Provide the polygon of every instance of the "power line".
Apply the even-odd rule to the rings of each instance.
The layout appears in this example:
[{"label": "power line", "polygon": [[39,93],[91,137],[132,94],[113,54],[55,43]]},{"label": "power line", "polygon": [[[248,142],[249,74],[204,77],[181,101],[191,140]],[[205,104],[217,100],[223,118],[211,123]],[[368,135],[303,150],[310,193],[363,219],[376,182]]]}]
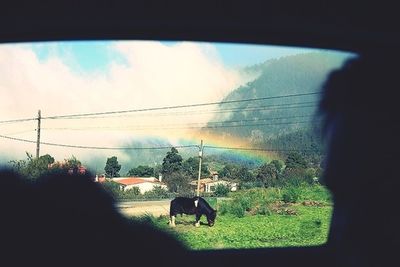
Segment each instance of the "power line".
[{"label": "power line", "polygon": [[[143,129],[141,130],[152,129],[179,129],[196,128],[213,127],[212,125],[200,126],[199,123],[182,123],[180,124],[175,124],[165,125],[165,124],[158,127],[150,125],[138,125],[121,127],[105,126],[100,126],[73,128],[63,127],[43,128],[41,129],[50,130],[81,130],[102,129],[111,129],[120,130],[124,129],[131,130],[136,130]],[[244,122],[253,122],[273,120],[300,118],[309,117],[314,114],[309,114],[307,115],[301,115],[286,117],[259,118],[255,119],[242,120],[226,121],[222,121],[208,122],[208,124],[216,124],[237,123],[241,123],[243,124],[233,126],[250,126],[243,123]],[[214,127],[228,127],[233,125],[214,125]],[[281,123],[274,122],[276,123],[271,123],[266,125],[273,125],[277,124],[280,125]],[[289,124],[296,123],[298,122],[290,122]],[[189,126],[191,125],[198,125],[196,126]]]},{"label": "power line", "polygon": [[[238,100],[223,101],[219,102],[214,102],[195,104],[183,105],[160,107],[156,107],[150,108],[129,110],[113,111],[92,113],[88,113],[65,115],[60,115],[41,117],[41,119],[82,119],[83,117],[90,118],[108,118],[109,116],[105,117],[101,117],[101,115],[119,114],[162,110],[166,110],[183,108],[215,105],[222,104],[238,103],[243,102],[258,101],[272,99],[293,97],[300,96],[313,95],[320,94],[320,92],[311,92],[309,93],[305,93],[286,95],[276,96],[257,98]],[[307,102],[288,103],[274,104],[265,106],[253,107],[236,108],[213,110],[215,111],[204,110],[203,112],[210,113],[216,113],[236,111],[269,109],[275,107],[280,107],[289,106],[285,108],[296,108],[295,104],[296,105],[301,105],[300,107],[311,107],[315,105],[306,106],[302,106],[308,104],[315,104],[315,101],[305,101]],[[30,118],[18,119],[6,120],[0,121],[1,124],[20,122],[33,121],[38,120],[37,116],[36,118]],[[94,117],[87,117],[89,116],[96,116]],[[197,112],[201,112],[203,111],[195,111]]]},{"label": "power line", "polygon": [[[75,148],[84,149],[107,150],[157,150],[161,149],[182,148],[199,148],[199,145],[194,144],[192,145],[167,146],[153,147],[110,147],[88,146],[72,145],[55,143],[41,142],[39,144],[45,145],[62,147]],[[258,151],[275,152],[279,152],[302,151],[315,151],[310,149],[274,149],[264,148],[242,147],[236,147],[214,146],[210,146],[204,145],[203,148],[215,149],[238,150]],[[17,138],[0,135],[0,138],[10,139],[11,140],[37,144],[36,141]]]},{"label": "power line", "polygon": [[30,121],[37,120],[37,118],[25,118],[27,119],[22,119],[6,120],[0,121],[1,124],[20,122]]},{"label": "power line", "polygon": [[[272,105],[264,106],[259,106],[239,108],[222,109],[214,110],[195,110],[195,114],[186,111],[163,113],[152,113],[147,115],[154,116],[168,116],[175,115],[173,116],[179,115],[190,116],[202,114],[213,114],[217,113],[238,112],[253,111],[257,111],[264,110],[262,111],[271,110],[289,109],[296,108],[305,108],[318,106],[316,102],[309,101],[302,103],[288,103]],[[116,116],[97,116],[77,117],[73,117],[59,118],[62,119],[74,119],[72,120],[81,119],[95,119],[128,117],[132,117],[132,115],[118,115]],[[306,104],[314,103],[311,105],[306,105]]]},{"label": "power line", "polygon": [[217,149],[236,150],[256,151],[277,152],[283,152],[302,151],[314,151],[316,150],[308,149],[277,149],[259,148],[241,147],[231,147],[213,146],[209,146],[205,145],[204,148]]},{"label": "power line", "polygon": [[[87,149],[108,150],[152,150],[165,149],[169,149],[173,147],[176,148],[194,148],[194,147],[198,148],[198,145],[190,145],[170,146],[148,147],[108,147],[92,146],[74,145],[55,143],[44,142],[40,142],[41,145],[55,146],[60,147],[76,148],[83,149]],[[37,141],[30,140],[0,135],[0,138],[29,143],[35,143],[36,145]]]},{"label": "power line", "polygon": [[209,128],[211,129],[216,128],[220,128],[239,127],[247,127],[262,126],[266,126],[281,125],[298,124],[309,123],[313,122],[312,120],[308,120],[308,121],[287,122],[275,123],[269,123],[251,124],[233,125],[228,125],[210,126],[205,126],[200,128]]},{"label": "power line", "polygon": [[170,127],[148,127],[136,128],[138,127],[132,128],[126,127],[122,128],[122,127],[118,128],[112,127],[105,127],[101,128],[97,127],[89,128],[43,128],[41,129],[50,130],[78,130],[97,129],[101,129],[130,130],[161,130],[159,129],[166,130],[188,129],[211,129],[224,128],[245,127],[264,126],[285,125],[295,124],[312,123],[313,121],[314,120],[310,120],[306,121],[287,122],[275,123],[266,123],[252,124],[230,125],[200,126],[192,126]]},{"label": "power line", "polygon": [[233,123],[250,122],[263,121],[283,119],[301,118],[308,117],[312,116],[314,114],[310,114],[306,115],[298,115],[287,117],[279,117],[265,118],[261,118],[242,120],[229,121],[213,122],[208,122],[209,124],[228,123]]},{"label": "power line", "polygon": [[236,103],[244,102],[257,101],[273,99],[293,97],[320,94],[320,92],[312,92],[308,93],[304,93],[287,95],[274,96],[258,98],[235,100],[216,102],[203,103],[195,104],[182,105],[172,106],[157,107],[140,109],[114,111],[103,112],[87,113],[64,115],[42,117],[42,119],[59,119],[63,118],[82,117],[102,115],[118,114],[127,113],[141,112],[161,110],[166,110],[184,108],[205,106],[218,105]]}]

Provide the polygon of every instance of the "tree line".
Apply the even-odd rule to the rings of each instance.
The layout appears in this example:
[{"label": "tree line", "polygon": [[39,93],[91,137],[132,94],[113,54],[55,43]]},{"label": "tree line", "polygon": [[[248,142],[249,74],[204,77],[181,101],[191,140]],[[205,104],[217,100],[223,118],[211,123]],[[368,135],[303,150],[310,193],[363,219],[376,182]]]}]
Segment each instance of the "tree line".
[{"label": "tree line", "polygon": [[[320,166],[316,166],[312,159],[309,159],[296,152],[291,152],[286,155],[284,159],[276,159],[253,166],[247,164],[219,162],[216,157],[205,158],[201,167],[201,178],[210,177],[210,165],[215,166],[213,171],[217,171],[220,178],[233,182],[237,182],[241,188],[285,186],[286,184],[297,185],[304,183],[311,184],[322,175],[322,170]],[[172,148],[166,154],[161,164],[152,167],[145,165],[139,165],[130,169],[125,176],[150,177],[155,177],[162,176],[162,181],[167,185],[170,192],[182,194],[189,194],[193,191],[190,186],[190,182],[198,178],[199,158],[195,157],[190,157],[184,160],[176,148]],[[14,170],[33,181],[40,176],[47,173],[63,171],[76,172],[82,165],[81,161],[73,156],[61,162],[56,162],[54,158],[48,154],[36,158],[27,152],[27,158],[23,160],[18,160],[10,161]],[[120,177],[121,166],[116,155],[106,159],[104,170],[105,175],[109,178]]]}]

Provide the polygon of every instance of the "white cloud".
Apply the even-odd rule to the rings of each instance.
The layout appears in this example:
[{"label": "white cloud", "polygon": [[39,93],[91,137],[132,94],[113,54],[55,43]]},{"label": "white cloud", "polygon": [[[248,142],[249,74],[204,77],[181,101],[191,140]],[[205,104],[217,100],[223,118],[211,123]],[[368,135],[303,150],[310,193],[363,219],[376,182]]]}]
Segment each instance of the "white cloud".
[{"label": "white cloud", "polygon": [[[110,65],[108,73],[80,73],[68,66],[60,55],[50,52],[50,57],[43,61],[27,46],[0,45],[0,120],[31,117],[36,116],[38,108],[42,110],[42,116],[109,111],[190,104],[220,101],[224,96],[243,82],[244,78],[239,73],[224,66],[213,45],[182,42],[168,47],[160,42],[144,42],[115,42],[109,49],[121,54],[126,60],[127,64],[114,62]],[[48,142],[95,146],[117,146],[135,137],[149,133],[145,131],[136,132],[128,131],[111,131],[110,127],[125,127],[142,124],[153,125],[166,125],[195,122],[204,123],[210,116],[191,114],[194,116],[148,116],[137,114],[141,116],[117,117],[106,120],[93,119],[89,120],[43,120],[42,141]],[[36,140],[35,121],[18,124],[0,124],[0,135],[32,130],[31,132],[14,135],[17,137]],[[0,138],[0,150],[20,156],[27,150],[33,153],[35,145],[14,142]],[[71,155],[84,156],[94,151],[60,149],[43,146],[43,153],[50,153],[61,159]],[[53,130],[48,128],[84,128],[87,127],[104,127],[90,131],[71,131]],[[177,132],[158,131],[152,133],[175,139]],[[117,153],[107,151],[103,154]],[[68,53],[66,57],[72,57]]]}]

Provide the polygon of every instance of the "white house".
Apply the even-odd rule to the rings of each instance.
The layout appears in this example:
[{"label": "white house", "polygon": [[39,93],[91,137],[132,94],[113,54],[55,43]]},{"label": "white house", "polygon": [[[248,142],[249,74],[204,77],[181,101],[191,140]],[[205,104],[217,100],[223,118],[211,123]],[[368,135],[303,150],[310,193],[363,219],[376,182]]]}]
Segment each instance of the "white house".
[{"label": "white house", "polygon": [[[223,185],[228,187],[229,189],[230,187],[230,191],[236,191],[237,189],[237,184],[223,180],[214,180],[210,178],[200,179],[200,191],[202,192],[211,193],[209,192],[214,192],[217,185]],[[196,191],[198,181],[196,180],[194,180],[190,182],[190,184]]]},{"label": "white house", "polygon": [[153,190],[156,186],[166,189],[167,189],[167,187],[164,183],[160,182],[157,178],[153,177],[120,177],[116,178],[111,179],[116,183],[120,184],[122,190],[126,191],[131,189],[135,187],[139,188],[141,194],[145,193],[145,192]]},{"label": "white house", "polygon": [[217,185],[222,185],[227,186],[230,190],[231,191],[235,191],[237,190],[237,186],[236,183],[232,183],[224,180],[219,180],[215,181],[212,181],[205,184],[205,192],[214,192]]}]

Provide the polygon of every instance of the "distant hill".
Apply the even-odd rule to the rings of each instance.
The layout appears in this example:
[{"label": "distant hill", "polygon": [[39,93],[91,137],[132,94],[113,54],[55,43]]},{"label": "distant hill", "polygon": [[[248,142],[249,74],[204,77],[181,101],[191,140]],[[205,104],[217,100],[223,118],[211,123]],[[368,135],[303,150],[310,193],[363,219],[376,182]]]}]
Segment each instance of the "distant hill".
[{"label": "distant hill", "polygon": [[234,136],[247,139],[253,143],[259,143],[267,139],[291,132],[297,129],[309,127],[312,116],[315,112],[320,95],[315,93],[319,92],[324,81],[332,70],[340,67],[349,55],[344,53],[324,52],[318,52],[294,55],[266,61],[265,63],[245,68],[245,72],[257,72],[258,76],[255,80],[237,88],[224,98],[221,102],[249,99],[265,98],[298,94],[310,94],[308,95],[268,99],[256,101],[237,102],[228,104],[220,104],[219,113],[207,124],[207,130],[215,133]]},{"label": "distant hill", "polygon": [[[322,147],[314,126],[310,121],[316,110],[319,94],[314,94],[320,91],[321,86],[331,71],[341,66],[343,62],[350,55],[342,53],[323,52],[294,55],[266,61],[262,64],[246,67],[243,71],[257,78],[247,84],[235,89],[222,100],[222,102],[290,95],[297,94],[313,94],[294,97],[275,98],[258,101],[237,102],[229,104],[220,104],[213,117],[202,131],[208,132],[213,136],[222,138],[229,137],[240,137],[232,140],[244,140],[256,147],[276,149],[282,148],[299,150],[304,149],[311,152],[301,153],[317,166],[322,158]],[[140,165],[147,165],[155,167],[161,163],[169,149],[153,150],[124,150],[125,162],[121,162],[123,166],[122,174],[127,172],[130,168]],[[222,166],[227,163],[231,163],[243,165],[249,168],[253,168],[262,163],[260,159],[243,156],[235,150],[212,150],[208,149],[205,161],[211,166]],[[145,140],[127,142],[124,146],[137,147],[170,146],[169,141],[157,138],[150,138]],[[179,153],[185,158],[197,156],[197,148],[178,148]],[[191,145],[193,141],[182,142],[180,145]],[[98,166],[104,163],[106,159],[102,159]],[[286,153],[281,153],[282,160]],[[207,137],[205,141],[209,145]]]}]

